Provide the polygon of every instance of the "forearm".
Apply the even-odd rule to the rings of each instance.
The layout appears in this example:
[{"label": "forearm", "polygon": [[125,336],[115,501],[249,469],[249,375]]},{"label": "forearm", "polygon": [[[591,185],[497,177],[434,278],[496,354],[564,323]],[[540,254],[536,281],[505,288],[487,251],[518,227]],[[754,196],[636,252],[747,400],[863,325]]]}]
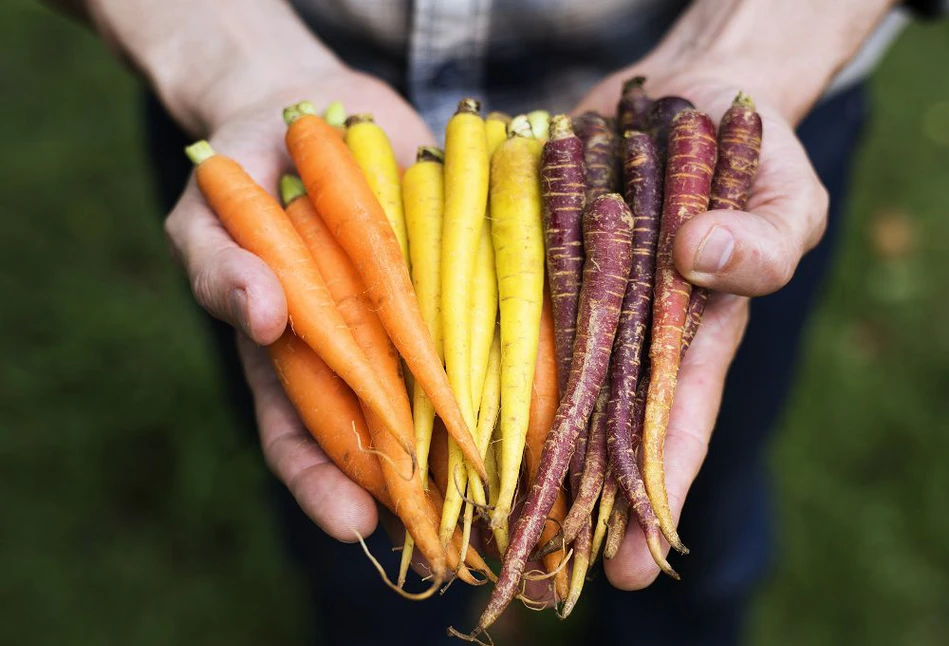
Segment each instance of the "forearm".
[{"label": "forearm", "polygon": [[740,82],[747,91],[767,94],[773,104],[779,106],[791,123],[799,121],[821,94],[835,74],[852,58],[890,9],[900,3],[896,0],[794,0],[695,0],[649,58],[657,67],[667,68],[682,64],[699,65],[708,73],[732,82]]},{"label": "forearm", "polygon": [[172,115],[194,135],[204,135],[225,117],[227,110],[279,89],[279,85],[306,77],[317,78],[319,74],[341,65],[337,58],[308,31],[285,0],[84,0],[85,13],[104,39],[127,58],[153,88]]}]

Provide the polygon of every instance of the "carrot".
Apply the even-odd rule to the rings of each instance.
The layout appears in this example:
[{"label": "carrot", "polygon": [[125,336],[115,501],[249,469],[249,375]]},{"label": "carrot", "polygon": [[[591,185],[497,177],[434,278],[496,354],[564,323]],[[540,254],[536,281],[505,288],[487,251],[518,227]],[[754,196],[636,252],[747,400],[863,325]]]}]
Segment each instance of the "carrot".
[{"label": "carrot", "polygon": [[546,110],[534,110],[527,113],[526,117],[529,123],[532,135],[536,139],[546,143],[549,136],[549,132],[551,116]]},{"label": "carrot", "polygon": [[656,145],[661,170],[664,177],[667,160],[669,132],[675,117],[681,112],[687,109],[694,109],[692,103],[682,97],[672,96],[665,96],[654,101],[648,115],[648,126],[646,131],[653,139]]},{"label": "carrot", "polygon": [[[261,258],[276,275],[285,292],[291,328],[306,343],[354,390],[359,398],[384,421],[386,428],[397,437],[401,434],[400,425],[404,423],[386,389],[345,324],[309,251],[278,202],[255,182],[235,161],[216,153],[207,142],[201,141],[188,147],[185,151],[196,166],[195,177],[201,192],[228,232],[240,246]],[[402,443],[403,450],[412,452],[411,444]]]},{"label": "carrot", "polygon": [[650,355],[652,377],[648,391],[643,436],[643,474],[646,490],[666,540],[679,552],[688,553],[677,533],[668,504],[663,463],[663,445],[671,407],[674,400],[682,341],[682,332],[686,322],[691,286],[676,270],[672,258],[673,240],[681,225],[694,215],[707,209],[716,154],[716,143],[714,126],[708,116],[693,109],[685,109],[674,119],[669,136],[669,153],[664,192],[664,201],[658,246]]},{"label": "carrot", "polygon": [[596,522],[594,524],[594,530],[591,549],[591,561],[596,560],[607,536],[608,530],[616,508],[616,495],[618,486],[612,473],[608,472],[602,488],[598,505]]},{"label": "carrot", "polygon": [[[500,145],[491,162],[490,206],[492,218],[491,228],[498,276],[501,340],[501,447],[499,464],[500,490],[497,502],[490,518],[490,527],[496,529],[505,526],[513,504],[529,424],[530,396],[537,354],[539,328],[543,304],[545,263],[540,190],[540,159],[543,145],[537,140],[515,134]],[[511,131],[516,133],[526,119],[520,117],[512,120]]]},{"label": "carrot", "polygon": [[[488,364],[485,373],[484,383],[480,393],[480,398],[476,438],[481,455],[486,459],[488,454],[493,431],[496,426],[500,411],[501,361],[500,332],[495,325],[495,334],[490,348]],[[473,477],[468,480],[468,492],[471,499],[466,505],[463,527],[464,528],[463,549],[467,544],[470,534],[474,508],[473,502],[483,507],[487,506],[488,502],[486,492],[478,479]]]},{"label": "carrot", "polygon": [[496,261],[491,236],[490,222],[485,222],[480,235],[472,284],[471,303],[468,315],[471,327],[472,370],[471,383],[471,394],[474,413],[478,413],[492,342],[495,334],[498,310],[498,290]]},{"label": "carrot", "polygon": [[394,233],[360,169],[343,142],[327,124],[315,114],[312,104],[303,102],[284,111],[284,117],[289,125],[286,135],[287,147],[305,184],[311,202],[356,266],[368,291],[368,295],[388,334],[414,376],[431,400],[436,411],[445,421],[448,432],[460,446],[466,458],[475,468],[482,480],[486,479],[486,472],[458,403],[453,396],[444,370],[422,317],[407,268]]},{"label": "carrot", "polygon": [[[720,122],[718,133],[718,156],[712,182],[709,210],[742,210],[747,202],[753,182],[757,172],[762,138],[762,122],[750,97],[740,92]],[[689,325],[699,326],[709,295],[709,289],[694,285],[689,306]]]},{"label": "carrot", "polygon": [[488,157],[490,158],[496,150],[499,145],[507,138],[507,128],[512,118],[508,115],[500,112],[490,112],[485,118],[486,140]]},{"label": "carrot", "polygon": [[[328,288],[345,322],[363,351],[382,377],[399,412],[407,420],[400,427],[406,434],[397,439],[414,446],[414,435],[411,430],[411,412],[400,372],[400,363],[382,324],[371,308],[364,285],[350,260],[304,194],[302,183],[292,175],[281,179],[281,195],[287,204],[286,213],[305,242],[322,274],[334,278],[328,282]],[[384,449],[391,443],[378,437],[381,431],[380,419],[371,411],[365,411],[365,419],[373,442],[388,458],[381,461],[387,489],[395,504],[395,513],[402,521],[413,541],[420,540],[420,550],[435,570],[444,566],[445,555],[438,543],[434,526],[426,516],[426,501],[420,471],[413,470],[416,458],[414,453],[408,456],[394,456]]]},{"label": "carrot", "polygon": [[611,559],[615,557],[626,534],[629,515],[629,507],[625,499],[619,498],[616,502],[609,518],[606,541],[603,552],[604,559]]},{"label": "carrot", "polygon": [[478,634],[492,624],[513,598],[530,552],[538,540],[568,468],[576,439],[589,420],[599,388],[606,376],[609,358],[632,261],[632,239],[633,217],[620,195],[608,194],[594,201],[584,213],[584,245],[586,258],[581,292],[577,334],[566,396],[562,399],[542,453],[539,467],[523,509],[512,534],[496,587],[474,633]]},{"label": "carrot", "polygon": [[274,369],[288,397],[308,430],[329,458],[350,479],[391,510],[394,506],[387,490],[379,459],[370,451],[372,444],[357,397],[341,378],[333,372],[317,354],[290,331],[286,330],[281,337],[267,348]]},{"label": "carrot", "polygon": [[389,140],[384,130],[375,123],[371,114],[353,115],[346,119],[346,143],[358,165],[362,170],[373,193],[379,201],[396,236],[404,259],[408,264],[409,258],[408,239],[400,183],[399,169]]},{"label": "carrot", "polygon": [[586,189],[586,205],[591,204],[597,197],[619,189],[618,167],[615,159],[616,145],[616,134],[606,118],[595,112],[589,111],[573,118],[572,124],[574,132],[584,144],[584,166]]},{"label": "carrot", "polygon": [[[531,483],[535,480],[543,447],[554,420],[560,400],[558,386],[558,363],[556,353],[554,316],[549,289],[545,289],[536,366],[532,386],[529,422],[524,454],[524,459],[527,482]],[[543,556],[544,569],[549,573],[558,572],[554,577],[554,591],[557,599],[564,600],[568,594],[569,576],[567,569],[560,567],[567,554],[562,542],[558,548]],[[549,513],[540,538],[540,544],[548,544],[559,534],[562,523],[567,513],[567,499],[564,491],[560,490]]]},{"label": "carrot", "polygon": [[336,130],[341,135],[345,137],[346,133],[346,121],[347,117],[344,105],[338,101],[333,101],[325,109],[322,116],[325,121]]},{"label": "carrot", "polygon": [[[637,460],[637,449],[641,435],[642,405],[636,406],[637,384],[641,384],[641,368],[649,325],[656,270],[656,257],[662,202],[660,164],[656,147],[652,139],[644,133],[632,131],[625,136],[623,162],[626,200],[633,212],[636,224],[634,239],[635,255],[613,351],[612,389],[608,410],[607,442],[611,468],[624,497],[632,508],[642,529],[651,553],[664,572],[675,574],[662,554],[657,520],[648,499]],[[638,416],[636,423],[638,432],[634,433],[634,416]]]},{"label": "carrot", "polygon": [[[442,358],[441,298],[440,261],[444,195],[442,152],[435,148],[419,147],[417,161],[406,172],[403,178],[402,191],[410,252],[413,284],[424,323],[430,335],[438,357]],[[418,381],[413,384],[413,414],[419,467],[423,474],[423,482],[427,487],[428,456],[435,413],[433,406]]]},{"label": "carrot", "polygon": [[[412,415],[396,355],[384,328],[366,294],[366,288],[352,262],[333,236],[326,224],[305,197],[305,189],[298,177],[284,174],[279,184],[287,215],[311,254],[321,275],[327,277],[326,286],[345,324],[382,381],[401,418],[400,433],[412,427]],[[414,434],[409,434],[401,440],[414,447]]]},{"label": "carrot", "polygon": [[546,244],[546,260],[553,309],[560,393],[565,390],[576,327],[577,309],[583,267],[582,216],[585,205],[585,190],[583,144],[573,132],[569,117],[561,114],[552,118],[550,137],[544,147],[542,162],[543,219]]},{"label": "carrot", "polygon": [[632,404],[633,416],[629,433],[633,464],[627,468],[627,473],[621,486],[630,511],[635,517],[644,535],[647,547],[654,561],[666,575],[678,580],[679,576],[669,563],[663,552],[661,539],[662,534],[658,518],[648,495],[642,473],[636,460],[637,449],[641,449],[646,411],[646,401],[650,380],[650,372],[647,366],[637,387]]},{"label": "carrot", "polygon": [[[402,195],[409,246],[411,274],[421,313],[440,359],[443,355],[440,306],[440,264],[442,223],[444,206],[443,153],[437,148],[419,147],[416,161],[402,177]],[[428,456],[435,411],[419,382],[414,381],[411,385],[416,446],[423,486],[428,489]],[[413,543],[410,535],[406,535],[398,579],[400,586],[404,581],[412,557]]]},{"label": "carrot", "polygon": [[[590,205],[598,196],[619,190],[619,170],[617,162],[617,137],[613,126],[607,118],[595,112],[589,111],[573,118],[573,127],[583,146],[584,164],[585,204]],[[584,426],[581,430],[569,468],[569,473],[578,476],[582,473],[586,448],[588,428]]]},{"label": "carrot", "polygon": [[[442,311],[445,363],[449,382],[468,428],[473,430],[476,424],[472,391],[472,329],[468,319],[472,305],[473,283],[480,235],[485,221],[488,185],[488,160],[485,124],[479,113],[481,104],[471,98],[460,101],[455,115],[448,122],[445,139],[445,203],[442,250]],[[447,540],[459,516],[468,476],[460,448],[449,440],[449,487],[447,491],[440,532],[443,542]]]},{"label": "carrot", "polygon": [[643,131],[647,129],[648,125],[649,114],[653,101],[645,91],[644,86],[646,78],[642,76],[636,76],[623,83],[622,94],[617,107],[617,125],[621,136],[630,131]]},{"label": "carrot", "polygon": [[568,593],[558,612],[558,616],[562,619],[567,618],[572,612],[581,594],[591,562],[592,538],[592,521],[588,515],[581,528],[574,543],[574,557]]},{"label": "carrot", "polygon": [[610,384],[608,378],[601,387],[597,396],[589,426],[587,446],[582,472],[574,476],[572,484],[573,494],[573,502],[561,528],[563,542],[569,544],[577,538],[580,531],[588,525],[594,507],[600,495],[606,475],[606,443],[607,405],[610,394]]}]

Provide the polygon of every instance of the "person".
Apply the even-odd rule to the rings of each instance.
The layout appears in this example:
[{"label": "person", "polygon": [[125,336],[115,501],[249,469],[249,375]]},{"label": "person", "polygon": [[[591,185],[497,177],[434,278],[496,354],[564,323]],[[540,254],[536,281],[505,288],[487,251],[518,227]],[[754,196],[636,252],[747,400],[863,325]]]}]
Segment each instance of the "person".
[{"label": "person", "polygon": [[[298,0],[292,5],[282,0],[164,0],[83,0],[59,3],[83,15],[148,83],[147,129],[160,190],[170,212],[164,224],[173,254],[188,275],[196,301],[212,316],[227,375],[247,375],[230,383],[236,407],[258,432],[266,463],[282,483],[274,492],[289,545],[311,589],[322,639],[331,643],[442,643],[446,623],[465,625],[469,594],[454,588],[441,598],[411,605],[383,588],[349,541],[374,531],[379,517],[371,498],[333,466],[309,437],[280,389],[261,347],[277,339],[288,321],[281,285],[263,263],[231,240],[199,194],[181,149],[188,141],[205,136],[220,151],[238,160],[261,185],[272,189],[289,163],[283,144],[282,107],[306,97],[319,106],[340,99],[350,112],[371,112],[388,133],[402,166],[410,164],[418,145],[435,143],[458,98],[476,95],[492,110],[614,111],[622,80],[644,74],[651,95],[684,95],[717,121],[740,89],[755,98],[765,132],[758,178],[746,212],[708,212],[685,224],[675,242],[675,265],[692,282],[715,290],[700,331],[682,367],[665,456],[671,503],[694,553],[676,563],[684,581],[661,580],[638,532],[630,532],[617,557],[605,564],[606,579],[591,584],[588,612],[597,614],[586,633],[593,643],[624,642],[632,630],[638,644],[735,644],[740,638],[750,596],[770,563],[771,519],[764,450],[789,386],[801,332],[833,253],[847,189],[848,171],[867,112],[864,79],[907,18],[907,10],[930,17],[946,10],[944,1],[899,3],[894,0],[692,0],[602,0],[576,3],[535,0]],[[377,555],[387,551],[378,531],[373,538]],[[372,621],[362,618],[371,604]]]}]

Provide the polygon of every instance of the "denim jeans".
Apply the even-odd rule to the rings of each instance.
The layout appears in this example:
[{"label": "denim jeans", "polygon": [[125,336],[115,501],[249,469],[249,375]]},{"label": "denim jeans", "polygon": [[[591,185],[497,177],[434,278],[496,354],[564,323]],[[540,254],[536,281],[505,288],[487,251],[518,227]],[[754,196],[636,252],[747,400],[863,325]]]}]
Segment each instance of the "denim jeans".
[{"label": "denim jeans", "polygon": [[[772,559],[773,505],[765,457],[769,440],[791,384],[802,332],[837,245],[853,157],[867,116],[866,89],[861,84],[818,105],[797,130],[831,198],[828,229],[821,243],[802,260],[791,284],[775,294],[753,300],[749,327],[727,379],[724,398],[707,459],[691,491],[681,519],[681,533],[695,548],[690,556],[675,560],[682,582],[661,578],[645,591],[623,592],[612,589],[601,574],[587,586],[586,601],[590,643],[653,645],[730,645],[739,643],[750,599]],[[470,590],[457,583],[445,594],[420,603],[403,600],[383,586],[358,546],[341,544],[325,536],[300,510],[281,483],[272,480],[272,495],[288,550],[312,594],[313,642],[323,644],[450,644],[444,630],[449,623],[464,629],[472,624]],[[162,208],[171,209],[191,170],[181,150],[187,142],[153,97],[146,98],[147,133]],[[236,355],[233,329],[208,318],[228,382],[229,392],[249,441],[257,441],[252,404]],[[377,531],[368,542],[389,573],[396,571],[399,561],[383,531]]]}]

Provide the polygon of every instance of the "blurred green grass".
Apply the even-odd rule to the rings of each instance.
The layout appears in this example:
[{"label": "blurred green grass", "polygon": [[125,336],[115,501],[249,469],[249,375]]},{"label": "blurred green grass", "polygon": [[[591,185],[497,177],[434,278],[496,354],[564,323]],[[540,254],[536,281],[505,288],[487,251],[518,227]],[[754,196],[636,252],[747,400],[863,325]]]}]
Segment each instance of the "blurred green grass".
[{"label": "blurred green grass", "polygon": [[[9,0],[0,6],[0,122],[4,152],[0,160],[0,315],[0,510],[0,643],[39,644],[298,643],[305,628],[304,589],[284,555],[266,503],[264,473],[256,448],[239,440],[210,351],[207,332],[166,252],[142,147],[140,87],[90,34],[28,0]],[[949,627],[949,516],[944,512],[949,473],[943,459],[949,452],[949,336],[948,315],[949,181],[949,24],[910,27],[873,80],[875,117],[859,160],[844,248],[809,333],[806,356],[772,456],[780,502],[779,562],[756,607],[752,644],[943,644]]]}]

